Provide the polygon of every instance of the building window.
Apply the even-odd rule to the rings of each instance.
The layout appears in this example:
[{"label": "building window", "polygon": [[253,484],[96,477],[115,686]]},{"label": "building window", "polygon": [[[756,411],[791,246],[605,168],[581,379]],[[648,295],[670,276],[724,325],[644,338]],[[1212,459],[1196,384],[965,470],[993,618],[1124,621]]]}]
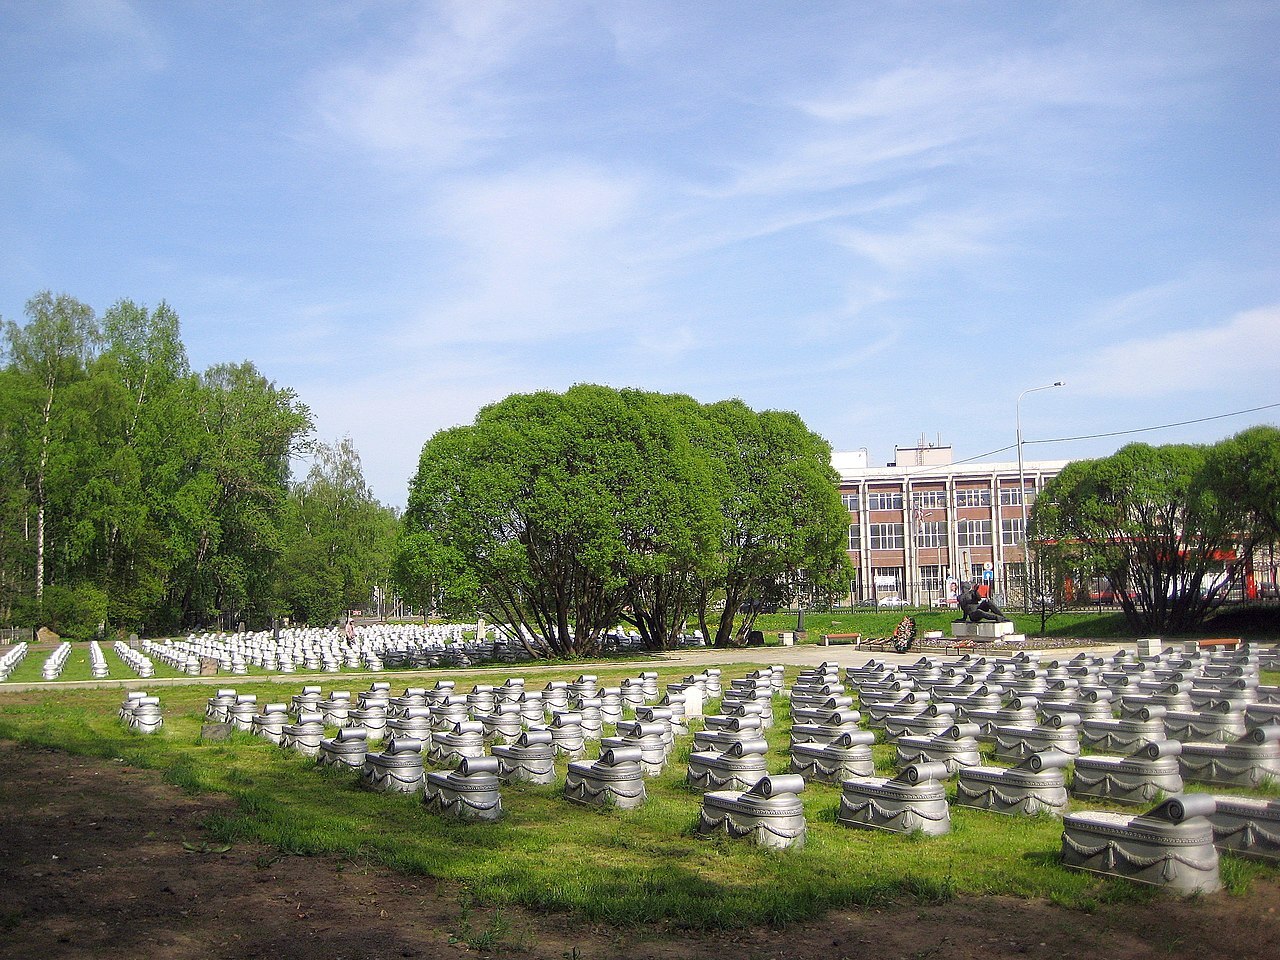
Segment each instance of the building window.
[{"label": "building window", "polygon": [[903,549],[905,545],[904,536],[904,525],[900,523],[873,523],[869,525],[870,535],[870,546],[872,550]]},{"label": "building window", "polygon": [[991,507],[991,491],[989,487],[973,487],[971,488],[957,488],[955,492],[955,502],[957,507]]},{"label": "building window", "polygon": [[901,510],[903,506],[903,495],[901,491],[870,491],[868,495],[868,510]]},{"label": "building window", "polygon": [[1003,545],[1022,545],[1024,541],[1023,521],[1021,517],[1015,518],[1001,519],[1001,541]]},{"label": "building window", "polygon": [[945,509],[947,499],[946,490],[925,490],[913,492],[911,498],[913,509]]},{"label": "building window", "polygon": [[999,503],[1003,506],[1020,506],[1024,496],[1028,506],[1034,503],[1036,496],[1035,488],[1031,485],[1027,485],[1020,491],[1018,487],[1001,487],[999,491]]},{"label": "building window", "polygon": [[961,520],[956,523],[957,541],[958,547],[975,547],[988,546],[992,545],[990,521],[985,520]]},{"label": "building window", "polygon": [[856,523],[849,525],[848,540],[848,550],[856,552],[860,552],[861,548],[860,525]]},{"label": "building window", "polygon": [[876,595],[883,596],[892,594],[902,596],[903,568],[899,567],[891,568],[872,567],[874,591]]},{"label": "building window", "polygon": [[926,593],[937,595],[941,594],[943,588],[944,568],[940,565],[924,565],[919,568],[921,589]]},{"label": "building window", "polygon": [[857,512],[859,505],[859,495],[855,492],[842,492],[841,499],[844,508],[850,512]]},{"label": "building window", "polygon": [[916,538],[916,545],[920,548],[941,548],[946,546],[946,523],[942,521],[925,521],[919,526]]}]

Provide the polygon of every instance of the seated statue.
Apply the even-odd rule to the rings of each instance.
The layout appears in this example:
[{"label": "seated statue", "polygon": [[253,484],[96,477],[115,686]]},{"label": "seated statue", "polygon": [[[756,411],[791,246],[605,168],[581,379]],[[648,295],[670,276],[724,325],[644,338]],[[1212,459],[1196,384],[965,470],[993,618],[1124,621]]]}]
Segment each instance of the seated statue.
[{"label": "seated statue", "polygon": [[958,604],[964,619],[974,623],[1004,621],[1008,619],[994,602],[988,598],[981,597],[975,584],[962,584],[958,599]]}]

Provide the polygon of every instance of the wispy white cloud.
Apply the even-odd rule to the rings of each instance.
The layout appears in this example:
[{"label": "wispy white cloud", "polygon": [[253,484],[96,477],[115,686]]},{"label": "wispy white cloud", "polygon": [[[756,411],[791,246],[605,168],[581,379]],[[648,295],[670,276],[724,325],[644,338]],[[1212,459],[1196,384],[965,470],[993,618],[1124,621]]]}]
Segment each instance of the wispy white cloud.
[{"label": "wispy white cloud", "polygon": [[972,62],[920,62],[908,64],[853,82],[842,90],[835,90],[798,102],[796,106],[806,114],[829,123],[879,119],[911,120],[919,126],[933,125],[940,120],[970,131],[1012,121],[1011,112],[1039,111],[1047,108],[1131,105],[1135,98],[1133,91],[1114,85],[1115,64],[1098,62],[1096,58],[1050,49],[1038,55],[1014,51]]},{"label": "wispy white cloud", "polygon": [[922,177],[957,166],[1050,167],[1079,163],[1084,149],[1097,150],[1097,137],[1079,138],[1081,116],[1109,127],[1157,95],[1139,80],[1167,65],[1147,63],[1137,56],[1100,59],[1090,50],[1076,50],[1066,44],[1038,49],[1003,46],[994,52],[935,54],[842,82],[826,78],[779,108],[792,114],[789,122],[779,119],[779,147],[741,165],[723,188],[730,195],[837,189]]},{"label": "wispy white cloud", "polygon": [[650,256],[665,261],[680,260],[732,245],[759,240],[794,231],[798,232],[831,224],[854,221],[895,210],[915,210],[926,197],[921,189],[909,188],[866,197],[862,196],[835,199],[804,197],[792,203],[751,205],[740,199],[716,199],[695,188],[667,202],[664,214],[659,210],[661,243],[650,244]]},{"label": "wispy white cloud", "polygon": [[451,251],[453,288],[449,296],[424,305],[407,334],[427,342],[458,340],[483,341],[543,339],[607,326],[642,305],[644,274],[638,268],[629,230],[637,213],[643,186],[635,180],[582,165],[555,165],[527,168],[490,177],[454,182],[440,203],[436,228],[441,248]]},{"label": "wispy white cloud", "polygon": [[1112,334],[1118,331],[1130,330],[1159,320],[1173,301],[1186,295],[1198,285],[1189,277],[1181,277],[1172,280],[1147,286],[1113,298],[1097,307],[1084,321],[1090,329],[1102,330]]},{"label": "wispy white cloud", "polygon": [[993,253],[998,245],[990,237],[1008,224],[1012,217],[1008,212],[942,212],[921,216],[896,230],[874,231],[868,229],[842,228],[832,231],[838,243],[858,255],[894,272],[916,271],[943,263],[970,261]]},{"label": "wispy white cloud", "polygon": [[1073,389],[1084,395],[1115,398],[1172,396],[1178,394],[1235,392],[1250,385],[1273,388],[1280,376],[1280,303],[1238,313],[1218,325],[1186,330],[1110,345],[1085,358],[1085,362],[1067,377]]},{"label": "wispy white cloud", "polygon": [[505,73],[519,58],[523,46],[544,26],[548,15],[539,5],[507,2],[476,3],[459,0],[432,6],[422,17],[406,46],[363,56],[330,69],[316,78],[317,109],[329,131],[374,157],[421,167],[457,164],[476,159],[507,135],[521,97],[518,87],[505,81]]}]

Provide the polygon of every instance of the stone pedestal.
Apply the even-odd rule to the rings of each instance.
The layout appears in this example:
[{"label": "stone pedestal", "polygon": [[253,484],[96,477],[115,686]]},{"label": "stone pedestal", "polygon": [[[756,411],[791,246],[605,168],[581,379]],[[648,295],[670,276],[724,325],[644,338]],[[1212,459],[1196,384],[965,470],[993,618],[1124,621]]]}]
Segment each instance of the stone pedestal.
[{"label": "stone pedestal", "polygon": [[502,812],[498,773],[500,764],[498,758],[490,756],[461,758],[456,770],[449,772],[430,772],[425,775],[424,788],[424,805],[445,815],[465,820],[492,821],[501,818]]},{"label": "stone pedestal", "polygon": [[1160,886],[1179,895],[1210,893],[1221,888],[1218,859],[1210,817],[1215,813],[1216,803],[1212,796],[1205,794],[1182,794],[1139,816],[1129,816],[1115,813],[1087,811],[1065,815],[1061,861],[1068,867]]},{"label": "stone pedestal", "polygon": [[1216,810],[1210,817],[1214,833],[1214,844],[1220,850],[1227,850],[1247,858],[1268,860],[1280,864],[1280,800],[1271,800],[1232,796],[1215,796]]},{"label": "stone pedestal", "polygon": [[1043,813],[1062,817],[1068,804],[1064,770],[1072,758],[1058,750],[1029,756],[1016,767],[1010,768],[978,766],[960,769],[955,805],[1010,815],[1034,816]]},{"label": "stone pedestal", "polygon": [[[362,771],[363,780],[375,791],[387,792],[414,793],[423,788],[424,778],[423,758],[421,754],[423,742],[416,738],[394,738],[389,740],[383,753],[366,753]],[[325,752],[325,741],[321,742],[321,752]]]},{"label": "stone pedestal", "polygon": [[792,746],[789,772],[801,775],[806,781],[813,780],[824,783],[839,785],[848,779],[874,776],[874,762],[871,749],[875,735],[868,730],[844,734],[830,743],[799,743]]},{"label": "stone pedestal", "polygon": [[768,743],[764,739],[737,741],[721,752],[695,752],[689,756],[686,783],[698,790],[729,790],[746,791],[767,775],[767,761]]},{"label": "stone pedestal", "polygon": [[797,848],[804,845],[807,830],[802,802],[797,795],[806,786],[803,778],[797,775],[764,776],[747,791],[713,791],[705,794],[697,828],[700,834],[723,832],[734,838],[748,838],[759,846],[775,849]]},{"label": "stone pedestal", "polygon": [[970,640],[989,643],[999,641],[1005,643],[1025,643],[1025,635],[1016,633],[1014,624],[1010,621],[1002,621],[974,623],[964,620],[959,620],[951,622],[951,634],[953,638]]},{"label": "stone pedestal", "polygon": [[318,756],[318,765],[362,769],[367,755],[367,734],[363,729],[345,728],[338,731],[337,737],[322,739]]},{"label": "stone pedestal", "polygon": [[606,748],[597,762],[570,761],[565,781],[564,792],[567,799],[586,805],[634,809],[644,804],[646,796],[639,748]]},{"label": "stone pedestal", "polygon": [[949,811],[944,784],[940,781],[949,774],[944,763],[924,763],[907,766],[893,779],[875,777],[844,780],[836,822],[845,826],[908,834],[919,832],[930,837],[950,833]]},{"label": "stone pedestal", "polygon": [[1160,654],[1163,647],[1163,641],[1159,638],[1143,638],[1136,641],[1138,657],[1152,657]]},{"label": "stone pedestal", "polygon": [[1161,796],[1181,793],[1185,786],[1178,766],[1182,746],[1178,741],[1156,740],[1143,745],[1137,750],[1124,757],[1095,755],[1076,757],[1071,792],[1078,797],[1091,797],[1119,803],[1141,804],[1154,802]]},{"label": "stone pedestal", "polygon": [[495,745],[492,750],[499,763],[496,775],[502,783],[523,782],[546,784],[555,782],[554,751],[550,731],[546,730],[526,731],[511,746]]}]

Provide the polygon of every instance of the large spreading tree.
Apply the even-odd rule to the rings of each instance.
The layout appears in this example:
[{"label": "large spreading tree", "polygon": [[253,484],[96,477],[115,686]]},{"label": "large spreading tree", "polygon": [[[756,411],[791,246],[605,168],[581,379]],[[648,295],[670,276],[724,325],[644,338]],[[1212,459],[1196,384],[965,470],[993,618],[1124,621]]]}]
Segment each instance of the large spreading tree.
[{"label": "large spreading tree", "polygon": [[[633,625],[650,648],[668,646],[693,614],[720,644],[742,639],[731,614],[745,597],[779,600],[805,576],[817,591],[846,581],[848,564],[842,540],[847,525],[830,472],[830,449],[793,415],[751,412],[743,403],[702,407],[689,398],[580,384],[563,394],[514,395],[481,411],[472,425],[440,432],[425,445],[411,488],[397,564],[399,586],[414,601],[453,611],[473,610],[509,627],[533,654],[572,656],[596,653],[605,633],[623,621]],[[712,632],[706,627],[708,607],[718,599],[729,611]]]},{"label": "large spreading tree", "polygon": [[1113,584],[1126,619],[1135,632],[1182,633],[1199,629],[1245,569],[1236,559],[1246,556],[1256,544],[1276,537],[1276,466],[1280,461],[1280,431],[1262,426],[1211,446],[1131,444],[1109,457],[1071,463],[1042,490],[1033,511],[1030,535],[1038,550],[1068,551],[1077,556],[1084,572],[1105,575]]},{"label": "large spreading tree", "polygon": [[[723,519],[713,569],[701,579],[698,595],[698,613],[701,630],[719,646],[743,642],[760,612],[791,600],[801,593],[813,598],[832,598],[843,592],[853,573],[846,553],[848,516],[840,501],[829,443],[808,429],[795,413],[774,411],[756,412],[737,399],[704,406],[698,438],[725,471],[716,495]],[[712,630],[710,602],[722,602]]]}]

